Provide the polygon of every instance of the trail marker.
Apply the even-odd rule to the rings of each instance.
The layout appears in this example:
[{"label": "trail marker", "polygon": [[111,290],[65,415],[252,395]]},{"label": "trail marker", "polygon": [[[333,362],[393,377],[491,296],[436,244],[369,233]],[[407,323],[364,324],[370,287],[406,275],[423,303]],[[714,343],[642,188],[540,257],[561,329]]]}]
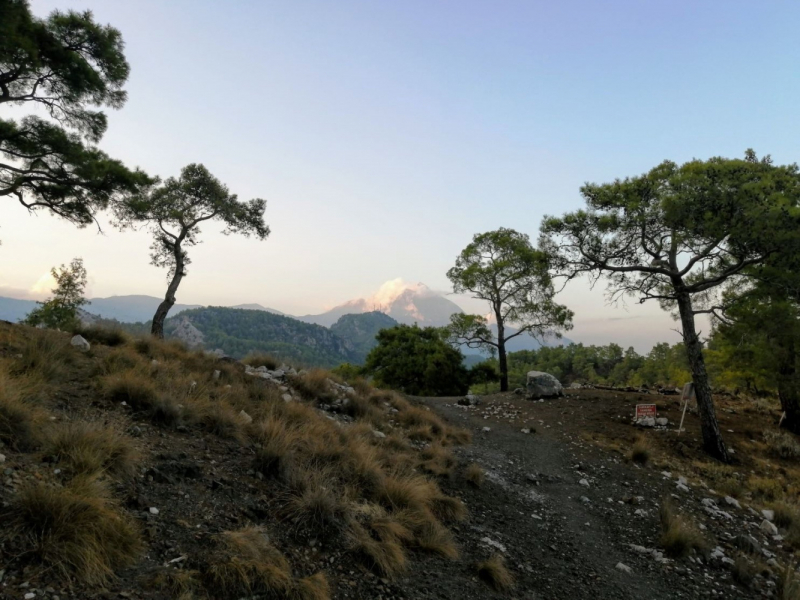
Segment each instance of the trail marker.
[{"label": "trail marker", "polygon": [[637,404],[635,411],[635,421],[638,422],[645,418],[651,418],[655,419],[657,415],[657,409],[656,404]]},{"label": "trail marker", "polygon": [[695,397],[695,390],[693,382],[689,382],[684,385],[681,396],[681,401],[684,403],[680,425],[677,432],[679,435],[683,429],[683,425],[686,411],[688,406],[689,400]]}]

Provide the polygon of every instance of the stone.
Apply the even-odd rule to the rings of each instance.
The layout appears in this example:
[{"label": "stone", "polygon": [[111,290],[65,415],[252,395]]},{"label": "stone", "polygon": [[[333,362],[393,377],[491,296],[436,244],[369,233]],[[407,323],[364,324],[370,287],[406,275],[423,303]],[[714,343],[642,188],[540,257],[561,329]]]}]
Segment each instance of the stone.
[{"label": "stone", "polygon": [[589,484],[588,480],[584,478],[584,479],[579,480],[579,484],[585,487],[589,487],[590,484]]},{"label": "stone", "polygon": [[0,464],[5,463],[6,459],[6,457],[5,455],[0,453]]},{"label": "stone", "polygon": [[221,375],[221,371],[219,370],[214,370],[212,375],[212,379],[215,380],[219,380]]},{"label": "stone", "polygon": [[245,411],[241,410],[239,414],[239,417],[241,421],[245,424],[249,424],[253,422],[253,418]]},{"label": "stone", "polygon": [[622,572],[626,574],[630,574],[632,573],[632,569],[628,566],[621,562],[618,562],[615,567],[615,569]]},{"label": "stone", "polygon": [[154,507],[150,507],[149,509],[149,513],[153,515],[158,515],[160,511],[159,510],[158,508]]},{"label": "stone", "polygon": [[70,342],[72,346],[77,348],[83,351],[89,351],[91,347],[90,343],[84,338],[80,335],[76,335],[72,337],[71,342]]},{"label": "stone", "polygon": [[569,387],[569,389],[575,390],[584,388],[582,384],[577,382],[573,382]]},{"label": "stone", "polygon": [[778,530],[774,523],[766,519],[764,519],[761,523],[759,527],[762,531],[770,535],[778,535]]},{"label": "stone", "polygon": [[383,439],[386,438],[386,434],[382,432],[377,430],[373,430],[372,432],[374,437],[379,439]]},{"label": "stone", "polygon": [[729,505],[734,507],[738,509],[742,508],[741,507],[740,503],[734,498],[730,496],[724,496],[724,501]]},{"label": "stone", "polygon": [[767,520],[771,522],[774,521],[775,515],[774,510],[764,509],[761,512],[762,516]]},{"label": "stone", "polygon": [[668,426],[669,422],[668,418],[665,417],[655,418],[655,425],[662,427],[664,427]]},{"label": "stone", "polygon": [[491,428],[487,426],[482,428],[482,432],[487,433],[491,431]]},{"label": "stone", "polygon": [[286,393],[282,395],[282,400],[285,402],[289,402],[293,401],[293,398],[291,394]]},{"label": "stone", "polygon": [[521,433],[526,434],[530,434],[530,429],[526,428],[522,428],[521,431]]},{"label": "stone", "polygon": [[515,395],[522,395],[525,393],[525,389],[520,387],[515,389],[514,392]]},{"label": "stone", "polygon": [[680,491],[684,492],[688,492],[689,490],[689,488],[685,485],[681,483],[677,483],[676,486],[676,488]]},{"label": "stone", "polygon": [[552,375],[548,373],[537,371],[529,371],[527,374],[527,381],[526,390],[528,399],[532,399],[555,398],[563,395],[563,388],[560,382]]},{"label": "stone", "polygon": [[637,420],[636,424],[641,427],[649,427],[647,428],[655,427],[656,423],[656,419],[653,417],[644,417]]}]

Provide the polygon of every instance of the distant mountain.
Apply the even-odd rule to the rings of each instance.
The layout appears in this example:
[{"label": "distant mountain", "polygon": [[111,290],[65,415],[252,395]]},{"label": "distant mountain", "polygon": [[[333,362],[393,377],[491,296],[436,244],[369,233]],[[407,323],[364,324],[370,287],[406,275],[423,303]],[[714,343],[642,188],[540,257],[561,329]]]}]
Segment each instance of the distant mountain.
[{"label": "distant mountain", "polygon": [[353,344],[322,326],[302,322],[293,318],[261,310],[252,310],[221,307],[207,307],[185,310],[178,315],[169,318],[165,324],[166,336],[179,337],[194,346],[200,344],[207,350],[221,349],[229,356],[239,359],[252,352],[262,352],[310,366],[332,367],[345,362],[357,362],[360,357]]},{"label": "distant mountain", "polygon": [[319,315],[309,315],[298,317],[300,320],[329,327],[344,315],[378,311],[387,315],[400,323],[407,324],[418,323],[422,326],[442,326],[448,324],[451,314],[463,312],[460,307],[442,295],[433,291],[422,283],[414,284],[405,283],[400,278],[383,284],[377,292],[368,298],[355,299],[347,302]]},{"label": "distant mountain", "polygon": [[[152,318],[162,298],[145,295],[124,295],[91,299],[89,304],[84,307],[87,312],[102,318],[114,320],[126,323],[135,323],[146,322]],[[12,298],[0,297],[0,320],[15,322],[25,317],[37,304],[31,300],[20,300]],[[256,310],[282,315],[280,311],[265,307],[259,304],[242,304],[232,308]],[[203,307],[201,305],[175,304],[170,311],[170,316],[174,316],[186,310]]]},{"label": "distant mountain", "polygon": [[4,297],[0,297],[0,320],[12,322],[16,322],[26,317],[28,313],[36,307],[36,302],[31,300],[24,300]]},{"label": "distant mountain", "polygon": [[377,311],[364,313],[343,315],[330,327],[330,331],[351,343],[359,355],[358,364],[362,363],[371,349],[377,345],[376,336],[380,330],[398,325],[397,321],[384,313]]},{"label": "distant mountain", "polygon": [[[145,295],[126,295],[122,296],[113,296],[106,298],[97,298],[91,299],[89,304],[84,307],[88,312],[106,319],[113,319],[123,322],[143,322],[152,318],[158,306],[164,299]],[[198,305],[175,304],[169,312],[171,317],[183,311],[201,307]]]}]

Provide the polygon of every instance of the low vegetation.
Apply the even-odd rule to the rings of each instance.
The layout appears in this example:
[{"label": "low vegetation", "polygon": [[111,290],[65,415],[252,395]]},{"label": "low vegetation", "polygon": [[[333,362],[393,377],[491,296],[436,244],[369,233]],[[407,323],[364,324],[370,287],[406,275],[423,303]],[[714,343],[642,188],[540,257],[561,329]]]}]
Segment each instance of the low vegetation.
[{"label": "low vegetation", "polygon": [[504,557],[500,554],[495,554],[489,558],[475,565],[475,570],[479,578],[484,581],[497,591],[504,592],[511,590],[514,586],[514,580],[513,576],[506,567]]},{"label": "low vegetation", "polygon": [[701,551],[706,549],[708,545],[706,541],[697,529],[684,517],[676,513],[670,501],[665,498],[660,507],[661,537],[660,541],[666,555],[673,558],[683,558],[695,551]]},{"label": "low vegetation", "polygon": [[[417,551],[454,559],[460,555],[448,525],[468,518],[464,503],[443,493],[436,479],[451,478],[460,468],[451,446],[470,442],[470,434],[446,425],[433,412],[395,393],[372,388],[361,379],[351,388],[341,379],[317,368],[287,379],[288,393],[277,384],[246,373],[242,365],[220,362],[170,342],[125,337],[121,344],[115,337],[92,333],[92,340],[111,340],[112,347],[98,343],[85,353],[69,346],[67,334],[0,324],[0,439],[20,473],[34,473],[13,492],[1,491],[4,523],[0,555],[16,569],[26,567],[31,575],[44,568],[88,586],[108,583],[125,567],[141,561],[151,541],[151,530],[138,514],[151,512],[147,505],[133,511],[127,503],[145,472],[166,482],[170,476],[152,470],[150,457],[173,435],[207,436],[227,452],[242,455],[242,472],[251,468],[258,491],[270,498],[268,512],[214,537],[208,550],[189,556],[186,568],[160,567],[149,576],[149,585],[179,599],[259,595],[313,600],[329,598],[331,589],[324,572],[294,575],[292,555],[278,549],[284,544],[263,527],[269,522],[291,539],[316,540],[340,550],[384,578],[405,572]],[[268,357],[250,356],[248,365],[273,366]],[[136,440],[145,425],[162,434]],[[483,478],[472,466],[466,475],[477,486]],[[72,375],[59,381],[52,374],[69,370]],[[52,466],[38,471],[37,459]]]}]

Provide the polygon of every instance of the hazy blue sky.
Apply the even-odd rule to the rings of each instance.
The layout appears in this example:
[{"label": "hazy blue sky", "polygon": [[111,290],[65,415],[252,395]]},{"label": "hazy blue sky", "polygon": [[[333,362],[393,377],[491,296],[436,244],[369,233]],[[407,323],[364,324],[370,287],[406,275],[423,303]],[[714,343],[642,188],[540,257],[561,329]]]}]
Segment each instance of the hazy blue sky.
[{"label": "hazy blue sky", "polygon": [[[536,236],[542,216],[578,208],[580,184],[642,173],[664,159],[679,161],[716,155],[739,156],[750,146],[782,163],[798,160],[799,2],[681,1],[357,1],[225,2],[200,1],[32,0],[33,12],[43,15],[55,8],[92,9],[97,19],[121,29],[132,69],[127,106],[111,114],[109,131],[100,146],[111,154],[160,176],[174,175],[188,162],[201,162],[243,198],[264,197],[273,234],[266,243],[223,237],[208,227],[203,245],[192,251],[193,265],[178,294],[180,302],[231,304],[256,301],[298,315],[373,293],[384,281],[399,277],[447,290],[446,271],[474,233],[506,225]],[[149,265],[146,235],[79,231],[45,216],[32,217],[8,199],[0,204],[0,293],[25,293],[55,264],[83,255],[92,278],[91,294],[163,293],[165,273]],[[659,339],[675,339],[674,324],[655,307],[606,308],[602,293],[575,282],[561,296],[578,313],[572,338],[589,342],[617,341],[644,349]]]}]

